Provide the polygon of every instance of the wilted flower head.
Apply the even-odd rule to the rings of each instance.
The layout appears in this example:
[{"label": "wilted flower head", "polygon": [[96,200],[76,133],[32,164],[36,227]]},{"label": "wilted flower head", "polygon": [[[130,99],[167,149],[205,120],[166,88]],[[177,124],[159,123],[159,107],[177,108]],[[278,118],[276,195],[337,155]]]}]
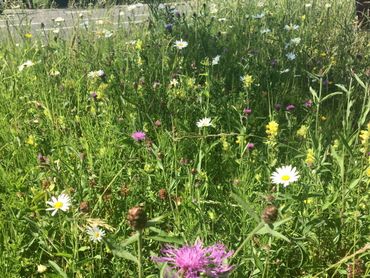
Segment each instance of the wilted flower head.
[{"label": "wilted flower head", "polygon": [[221,244],[216,244],[209,247],[203,247],[203,243],[201,241],[197,241],[192,247],[188,245],[178,248],[168,245],[162,251],[163,257],[153,257],[154,262],[167,263],[172,271],[177,272],[173,277],[196,278],[201,277],[202,274],[208,277],[220,277],[229,273],[234,268],[224,261],[234,253],[231,251],[227,252],[225,246]]},{"label": "wilted flower head", "polygon": [[145,140],[146,136],[145,132],[141,131],[136,131],[132,133],[131,137],[136,141],[141,141]]},{"label": "wilted flower head", "polygon": [[313,103],[314,102],[310,99],[306,101],[305,101],[304,105],[307,109],[308,108],[312,107]]},{"label": "wilted flower head", "polygon": [[182,49],[187,47],[188,46],[188,42],[184,41],[182,39],[178,41],[176,41],[174,46],[178,49]]},{"label": "wilted flower head", "polygon": [[206,117],[204,118],[203,118],[199,120],[198,120],[196,124],[198,128],[207,127],[211,126],[212,125],[211,120],[211,118]]}]

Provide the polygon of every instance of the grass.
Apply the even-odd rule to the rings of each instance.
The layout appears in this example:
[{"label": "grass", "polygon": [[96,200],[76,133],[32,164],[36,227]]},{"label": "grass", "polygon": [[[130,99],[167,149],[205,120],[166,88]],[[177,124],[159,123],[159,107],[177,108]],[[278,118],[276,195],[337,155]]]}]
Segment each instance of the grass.
[{"label": "grass", "polygon": [[[116,30],[110,22],[82,27],[78,25],[69,35],[51,32],[43,36],[20,29],[21,38],[9,38],[0,42],[0,230],[0,272],[2,277],[164,277],[164,265],[154,262],[150,257],[159,255],[165,242],[180,247],[201,240],[208,246],[220,242],[235,252],[227,261],[235,267],[228,277],[369,277],[369,208],[370,156],[369,33],[358,29],[355,22],[353,1],[337,1],[330,3],[281,0],[277,1],[218,1],[214,3],[193,3],[194,12],[184,15],[152,5],[150,20],[146,23]],[[286,187],[272,183],[271,175],[284,164],[296,167],[300,179]],[[71,206],[65,211],[59,210],[53,217],[46,202],[63,193],[71,198]],[[93,242],[87,233],[88,226],[97,226],[106,232],[101,241]],[[131,136],[134,131],[145,131],[146,140],[136,141]],[[209,116],[212,126],[198,128],[196,122]],[[189,44],[180,50],[173,45],[181,39]]]}]

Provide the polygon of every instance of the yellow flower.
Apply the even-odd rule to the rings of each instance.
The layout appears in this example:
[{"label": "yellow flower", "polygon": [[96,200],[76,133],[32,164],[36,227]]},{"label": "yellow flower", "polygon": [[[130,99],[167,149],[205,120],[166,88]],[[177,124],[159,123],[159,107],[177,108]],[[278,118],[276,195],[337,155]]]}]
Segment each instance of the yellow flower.
[{"label": "yellow flower", "polygon": [[278,132],[279,124],[275,121],[270,121],[266,126],[266,132],[269,138],[271,139],[277,136]]},{"label": "yellow flower", "polygon": [[370,121],[367,125],[367,130],[361,130],[359,135],[361,143],[363,146],[363,148],[361,148],[361,151],[366,154],[369,143],[370,135]]},{"label": "yellow flower", "polygon": [[33,146],[37,146],[37,142],[36,144],[35,140],[36,142],[35,137],[34,135],[29,135],[29,136],[26,141],[26,144]]},{"label": "yellow flower", "polygon": [[227,141],[227,139],[225,135],[222,135],[220,139],[220,140],[222,143],[222,147],[224,151],[228,150],[230,145],[229,144]]},{"label": "yellow flower", "polygon": [[365,170],[367,171],[365,171],[368,178],[370,178],[370,166]]},{"label": "yellow flower", "polygon": [[313,149],[311,148],[307,150],[306,158],[305,161],[308,166],[310,166],[315,162],[315,158]]},{"label": "yellow flower", "polygon": [[314,198],[311,197],[304,200],[305,205],[306,204],[312,204],[314,202]]},{"label": "yellow flower", "polygon": [[327,117],[323,115],[320,117],[321,121],[326,121],[327,119]]},{"label": "yellow flower", "polygon": [[24,34],[24,37],[28,39],[31,39],[32,38],[32,34],[31,33],[28,33]]},{"label": "yellow flower", "polygon": [[308,127],[306,125],[302,125],[297,131],[297,135],[300,137],[305,138],[307,137]]},{"label": "yellow flower", "polygon": [[142,44],[143,44],[142,40],[138,39],[140,40],[137,40],[135,46],[136,50],[140,51],[142,48]]},{"label": "yellow flower", "polygon": [[252,75],[250,75],[246,74],[245,76],[241,77],[242,82],[243,80],[243,85],[246,89],[250,88],[254,81],[254,79]]},{"label": "yellow flower", "polygon": [[244,136],[242,135],[238,135],[240,136],[237,136],[236,144],[241,145],[243,144],[245,140],[244,141]]},{"label": "yellow flower", "polygon": [[301,18],[302,21],[305,21],[306,17],[306,15],[302,15]]}]

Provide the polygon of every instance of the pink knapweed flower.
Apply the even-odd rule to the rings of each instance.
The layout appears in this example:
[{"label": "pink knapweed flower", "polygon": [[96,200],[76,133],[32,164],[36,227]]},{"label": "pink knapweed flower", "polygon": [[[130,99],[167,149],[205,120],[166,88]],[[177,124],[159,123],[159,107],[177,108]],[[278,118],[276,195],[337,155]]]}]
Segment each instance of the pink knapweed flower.
[{"label": "pink knapweed flower", "polygon": [[229,265],[224,261],[234,253],[231,251],[227,251],[224,245],[220,244],[216,244],[209,247],[203,247],[203,243],[201,241],[197,241],[193,246],[186,245],[182,247],[178,248],[168,245],[162,250],[163,257],[153,257],[154,262],[167,263],[172,271],[174,271],[176,276],[171,277],[196,278],[201,277],[201,275],[205,275],[207,277],[215,277],[226,276],[234,267]]},{"label": "pink knapweed flower", "polygon": [[141,131],[136,131],[132,133],[131,137],[136,141],[141,141],[145,140],[146,136],[145,132]]}]

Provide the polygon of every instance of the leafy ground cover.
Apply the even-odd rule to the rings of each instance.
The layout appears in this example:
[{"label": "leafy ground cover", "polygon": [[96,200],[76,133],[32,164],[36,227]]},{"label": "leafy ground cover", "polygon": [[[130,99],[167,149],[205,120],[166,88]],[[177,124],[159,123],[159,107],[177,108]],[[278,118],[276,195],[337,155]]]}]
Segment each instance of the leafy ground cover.
[{"label": "leafy ground cover", "polygon": [[369,216],[370,151],[369,32],[357,29],[353,1],[280,1],[220,1],[194,4],[194,12],[185,15],[162,5],[153,5],[149,24],[116,29],[110,21],[78,25],[69,35],[53,31],[42,36],[24,31],[20,40],[9,38],[0,43],[0,218],[0,272],[2,277],[367,277],[370,273]]}]

